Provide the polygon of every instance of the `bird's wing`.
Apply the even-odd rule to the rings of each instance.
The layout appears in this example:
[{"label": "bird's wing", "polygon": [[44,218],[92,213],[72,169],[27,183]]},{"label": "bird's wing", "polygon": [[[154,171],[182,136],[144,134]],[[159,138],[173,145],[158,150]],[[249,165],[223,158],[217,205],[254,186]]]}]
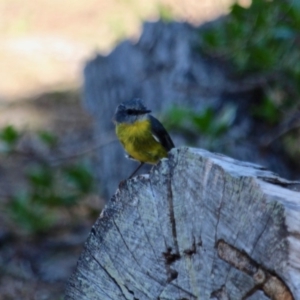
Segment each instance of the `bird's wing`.
[{"label": "bird's wing", "polygon": [[151,124],[152,134],[155,139],[162,144],[163,147],[168,151],[175,147],[173,142],[168,133],[161,123],[155,118],[153,116],[149,115],[150,120]]}]

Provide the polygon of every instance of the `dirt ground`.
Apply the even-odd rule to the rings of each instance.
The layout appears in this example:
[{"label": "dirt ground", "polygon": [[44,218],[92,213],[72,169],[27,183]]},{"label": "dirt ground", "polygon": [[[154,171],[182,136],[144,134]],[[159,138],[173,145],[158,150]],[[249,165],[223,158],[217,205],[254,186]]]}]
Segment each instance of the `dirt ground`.
[{"label": "dirt ground", "polygon": [[[189,0],[185,1],[175,0],[157,0],[149,1],[127,0],[92,0],[88,2],[77,0],[45,0],[33,1],[11,0],[0,0],[0,127],[11,124],[20,130],[30,133],[42,129],[54,132],[62,142],[65,155],[81,152],[93,155],[85,150],[94,148],[97,139],[92,130],[92,120],[82,108],[81,99],[82,69],[86,60],[90,59],[97,52],[107,54],[122,39],[127,38],[138,39],[143,20],[156,21],[160,15],[197,24],[213,19],[227,12],[230,0]],[[20,158],[0,156],[0,299],[62,299],[65,284],[73,269],[92,225],[101,210],[103,202],[96,193],[79,201],[77,206],[69,210],[64,209],[60,211],[60,220],[55,227],[41,235],[23,234],[23,230],[11,221],[6,210],[6,206],[10,200],[9,195],[14,189],[21,189],[19,184],[22,180],[20,174],[25,163]],[[36,144],[29,139],[32,147]]]},{"label": "dirt ground", "polygon": [[77,87],[82,81],[81,72],[84,62],[96,52],[108,53],[116,43],[122,39],[128,37],[136,39],[140,33],[141,25],[144,20],[156,21],[160,15],[169,15],[176,20],[186,20],[195,24],[199,24],[205,21],[213,19],[228,11],[228,5],[233,0],[205,0],[201,1],[193,0],[182,1],[176,0],[156,0],[148,1],[126,0],[114,0],[110,1],[98,0],[92,0],[87,3],[79,0],[52,1],[48,0],[31,1],[11,0],[0,0],[0,35],[1,39],[0,48],[0,100],[24,97],[24,95],[41,92],[51,89],[56,89],[60,87]]}]

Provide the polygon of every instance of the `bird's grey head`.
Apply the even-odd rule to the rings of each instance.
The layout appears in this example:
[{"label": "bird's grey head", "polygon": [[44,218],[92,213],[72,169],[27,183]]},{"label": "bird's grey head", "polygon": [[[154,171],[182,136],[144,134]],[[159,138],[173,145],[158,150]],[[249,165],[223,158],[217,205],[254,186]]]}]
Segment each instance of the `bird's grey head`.
[{"label": "bird's grey head", "polygon": [[146,119],[151,111],[146,108],[141,99],[137,98],[121,103],[117,108],[113,119],[115,123],[127,123],[131,124],[139,120],[141,120]]}]

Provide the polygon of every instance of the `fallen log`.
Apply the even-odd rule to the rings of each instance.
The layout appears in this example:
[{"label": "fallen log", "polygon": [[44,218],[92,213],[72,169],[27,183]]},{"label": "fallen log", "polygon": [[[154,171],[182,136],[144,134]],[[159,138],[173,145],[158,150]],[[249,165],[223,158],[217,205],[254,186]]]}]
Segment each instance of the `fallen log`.
[{"label": "fallen log", "polygon": [[259,300],[272,299],[281,300],[300,299],[300,183],[286,180],[258,165],[239,161],[203,150],[184,147],[172,150],[168,159],[164,159],[152,169],[149,175],[139,176],[121,183],[117,191],[105,208],[91,231],[74,273],[69,281],[66,292],[66,300],[102,299],[140,299],[180,300],[189,299],[246,299]]}]

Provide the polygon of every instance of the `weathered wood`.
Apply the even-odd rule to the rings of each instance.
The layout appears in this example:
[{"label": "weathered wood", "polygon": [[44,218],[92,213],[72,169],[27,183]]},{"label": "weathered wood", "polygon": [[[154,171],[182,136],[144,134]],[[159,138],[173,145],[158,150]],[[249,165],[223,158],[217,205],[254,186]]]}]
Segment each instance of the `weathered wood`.
[{"label": "weathered wood", "polygon": [[167,299],[171,300],[196,299],[244,299],[259,300],[274,299],[279,300],[300,299],[300,185],[278,177],[273,173],[257,165],[239,161],[203,150],[190,148],[172,149],[168,159],[164,159],[152,169],[149,175],[139,176],[121,183],[116,193],[107,205],[91,231],[75,272],[70,279],[66,293],[66,299],[72,300],[99,299],[106,300],[113,299]]}]

